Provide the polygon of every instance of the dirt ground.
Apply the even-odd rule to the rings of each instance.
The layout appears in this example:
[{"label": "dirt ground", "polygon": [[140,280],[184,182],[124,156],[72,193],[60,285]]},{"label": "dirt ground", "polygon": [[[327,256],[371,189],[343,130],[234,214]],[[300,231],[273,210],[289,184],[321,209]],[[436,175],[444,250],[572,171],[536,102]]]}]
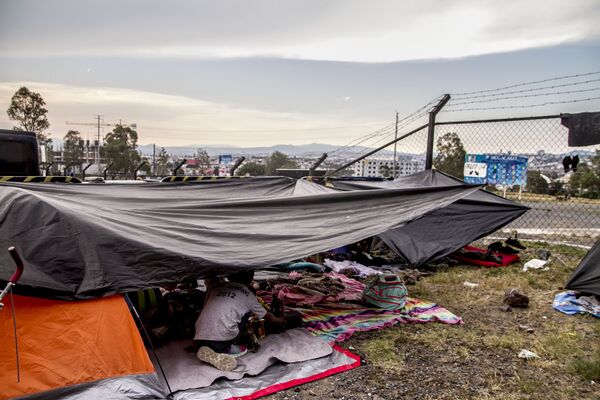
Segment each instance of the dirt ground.
[{"label": "dirt ground", "polygon": [[[488,269],[466,266],[443,267],[408,289],[410,295],[439,303],[463,318],[464,325],[450,326],[437,323],[421,324],[402,324],[385,330],[359,333],[340,345],[361,356],[364,365],[353,370],[272,395],[269,399],[510,399],[600,399],[600,319],[588,316],[567,316],[552,309],[553,296],[559,292],[585,251],[562,246],[533,245],[521,258],[527,260],[533,258],[537,247],[548,249],[563,261],[554,258],[549,265],[550,271],[522,271],[522,263],[505,268]],[[502,309],[502,297],[505,290],[513,287],[518,288],[530,296],[530,307],[507,312]],[[522,348],[539,354],[540,359],[524,360],[516,357]],[[480,284],[475,288],[464,287],[464,281]]]}]

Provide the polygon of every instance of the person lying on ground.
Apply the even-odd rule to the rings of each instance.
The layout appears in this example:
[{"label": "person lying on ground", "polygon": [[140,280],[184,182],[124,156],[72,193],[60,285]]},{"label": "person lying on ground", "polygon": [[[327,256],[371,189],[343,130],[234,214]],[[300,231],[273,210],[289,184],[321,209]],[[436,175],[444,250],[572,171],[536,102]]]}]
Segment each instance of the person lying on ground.
[{"label": "person lying on ground", "polygon": [[278,330],[296,327],[286,325],[286,320],[276,316],[264,308],[250,289],[254,275],[254,271],[242,271],[228,276],[229,282],[223,282],[211,287],[207,296],[205,304],[196,322],[195,328],[194,345],[199,359],[212,365],[220,370],[227,371],[233,370],[237,364],[236,358],[246,353],[247,339],[244,334],[248,331],[246,325],[252,315],[264,319],[266,323]]}]

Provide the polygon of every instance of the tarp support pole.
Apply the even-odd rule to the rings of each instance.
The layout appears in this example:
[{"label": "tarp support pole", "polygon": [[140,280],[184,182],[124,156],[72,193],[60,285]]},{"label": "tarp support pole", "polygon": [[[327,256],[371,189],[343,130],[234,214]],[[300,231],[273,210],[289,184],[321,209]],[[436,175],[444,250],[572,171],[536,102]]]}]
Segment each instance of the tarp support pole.
[{"label": "tarp support pole", "polygon": [[171,397],[173,393],[165,373],[152,342],[150,337],[136,309],[127,295],[123,295],[123,299],[124,298],[128,304],[130,309],[133,313],[140,325],[142,330],[144,333],[147,339],[160,370],[164,378],[166,384],[169,391],[169,397]]},{"label": "tarp support pole", "polygon": [[435,131],[435,120],[436,116],[451,98],[450,94],[445,94],[442,98],[429,114],[427,145],[426,157],[425,168],[427,170],[431,170],[433,165],[433,150]]}]

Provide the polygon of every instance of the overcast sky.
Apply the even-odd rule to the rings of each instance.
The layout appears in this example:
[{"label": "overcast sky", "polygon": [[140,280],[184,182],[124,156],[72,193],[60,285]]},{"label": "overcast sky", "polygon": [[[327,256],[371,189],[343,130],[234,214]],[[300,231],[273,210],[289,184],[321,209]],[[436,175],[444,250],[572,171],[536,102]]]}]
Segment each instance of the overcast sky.
[{"label": "overcast sky", "polygon": [[[86,137],[95,131],[90,126],[67,126],[65,121],[93,123],[93,114],[102,114],[108,124],[121,120],[137,123],[141,143],[155,143],[159,145],[224,144],[247,146],[320,142],[340,145],[392,122],[396,111],[405,116],[441,94],[486,89],[528,81],[600,70],[600,2],[595,0],[483,1],[240,1],[4,1],[0,2],[0,109],[6,110],[13,92],[23,85],[42,94],[48,105],[52,137],[61,138],[69,128],[79,129]],[[447,118],[528,115],[600,109],[599,100],[527,109],[489,111],[485,113],[449,113]],[[0,114],[0,128],[13,126],[3,110]]]}]

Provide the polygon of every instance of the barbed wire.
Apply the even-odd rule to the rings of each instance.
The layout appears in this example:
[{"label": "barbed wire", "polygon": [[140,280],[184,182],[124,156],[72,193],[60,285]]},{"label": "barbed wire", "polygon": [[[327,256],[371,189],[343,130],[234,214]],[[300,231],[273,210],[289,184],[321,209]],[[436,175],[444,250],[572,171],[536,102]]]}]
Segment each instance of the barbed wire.
[{"label": "barbed wire", "polygon": [[458,96],[475,94],[495,92],[513,88],[517,87],[526,86],[552,81],[568,79],[600,74],[600,71],[594,71],[580,74],[568,75],[550,78],[545,79],[536,81],[532,81],[515,84],[497,88],[493,89],[489,89],[476,91],[455,93],[451,94],[451,96]]},{"label": "barbed wire", "polygon": [[600,87],[594,87],[596,88],[583,89],[567,91],[561,91],[546,93],[541,93],[525,95],[510,96],[493,98],[494,99],[489,99],[469,101],[465,102],[451,103],[447,105],[448,108],[457,106],[461,105],[472,104],[485,103],[498,101],[512,99],[522,98],[541,97],[555,95],[559,95],[579,93],[587,92],[596,91],[600,90]]},{"label": "barbed wire", "polygon": [[391,124],[383,128],[366,136],[356,139],[355,140],[352,145],[346,145],[329,152],[329,156],[335,154],[339,156],[350,151],[360,145],[365,143],[367,141],[382,135],[388,134],[395,130],[395,124]]},{"label": "barbed wire", "polygon": [[[353,140],[347,144],[331,151],[329,155],[335,154],[343,149],[348,147],[352,148],[356,147],[359,143],[364,143],[364,141],[376,136],[380,135],[382,130],[392,127],[395,129],[396,123],[393,123],[389,125],[376,131],[366,135]],[[444,95],[440,95],[435,98],[429,102],[412,113],[404,117],[397,122],[400,124],[412,118],[416,115],[422,112],[435,103]],[[429,111],[425,111],[426,114]],[[423,115],[421,114],[419,117]]]},{"label": "barbed wire", "polygon": [[450,101],[457,100],[464,100],[480,98],[485,98],[502,96],[510,94],[526,93],[531,92],[539,91],[548,90],[559,88],[572,86],[576,86],[589,83],[600,82],[600,78],[590,80],[575,82],[564,84],[547,86],[532,88],[518,90],[491,94],[487,94],[471,96],[462,97],[457,95],[456,97],[452,97]]},{"label": "barbed wire", "polygon": [[441,112],[449,112],[472,111],[492,110],[505,109],[509,109],[530,108],[539,107],[556,104],[561,104],[582,102],[594,100],[599,100],[600,96],[596,97],[593,97],[581,99],[577,99],[560,101],[550,101],[542,103],[534,104],[527,104],[506,106],[486,107],[478,107],[458,109],[442,109]]},{"label": "barbed wire", "polygon": [[[357,151],[352,152],[350,148],[341,154],[350,154],[345,157],[350,158],[357,158],[363,154],[360,153],[367,153],[373,150],[374,146],[386,140],[390,140],[394,136],[396,132],[394,123],[394,129],[388,131],[377,136],[379,139],[367,145],[361,146],[367,148],[362,148]],[[411,124],[425,115],[429,112],[425,111],[418,114],[398,125],[398,133],[402,129]],[[373,137],[369,139],[376,139],[376,137]]]}]

